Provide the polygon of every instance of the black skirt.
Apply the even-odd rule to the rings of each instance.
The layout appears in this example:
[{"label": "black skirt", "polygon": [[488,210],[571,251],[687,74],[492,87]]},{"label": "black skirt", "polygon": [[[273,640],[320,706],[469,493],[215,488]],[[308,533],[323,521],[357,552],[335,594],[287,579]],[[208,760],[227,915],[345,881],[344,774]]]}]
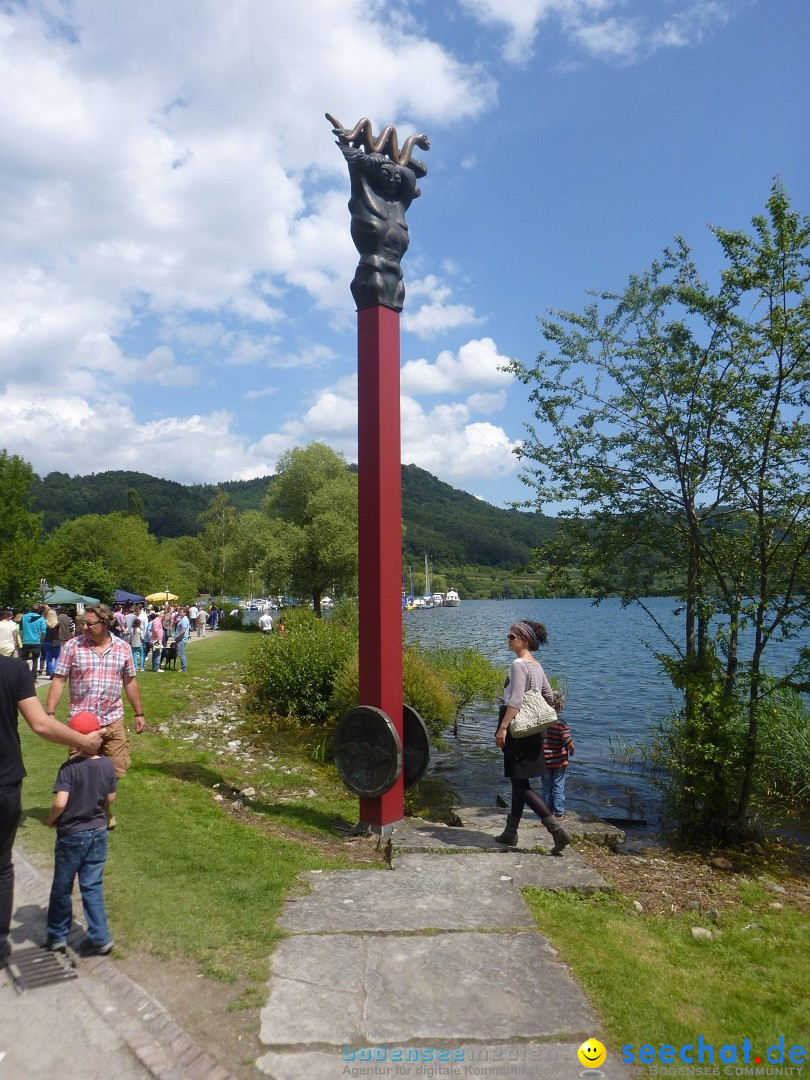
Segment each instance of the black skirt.
[{"label": "black skirt", "polygon": [[[520,739],[515,739],[507,729],[505,745],[502,749],[504,758],[504,775],[511,779],[527,779],[543,775],[546,771],[544,761],[543,734],[530,735]],[[507,706],[503,705],[499,708],[498,721],[499,727]]]}]

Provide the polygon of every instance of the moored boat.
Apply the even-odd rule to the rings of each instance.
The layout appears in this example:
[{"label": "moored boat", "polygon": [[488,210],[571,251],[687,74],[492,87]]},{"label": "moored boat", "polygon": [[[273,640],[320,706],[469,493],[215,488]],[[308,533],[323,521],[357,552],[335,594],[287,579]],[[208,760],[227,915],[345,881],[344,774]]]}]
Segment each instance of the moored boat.
[{"label": "moored boat", "polygon": [[446,594],[444,600],[444,606],[451,607],[460,607],[460,598],[458,592],[454,589],[450,589]]}]

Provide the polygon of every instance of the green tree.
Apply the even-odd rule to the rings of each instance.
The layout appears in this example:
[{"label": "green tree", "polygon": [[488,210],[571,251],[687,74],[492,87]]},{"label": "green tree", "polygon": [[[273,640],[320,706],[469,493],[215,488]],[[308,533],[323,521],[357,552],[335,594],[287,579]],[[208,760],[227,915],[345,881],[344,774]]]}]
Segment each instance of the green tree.
[{"label": "green tree", "polygon": [[231,567],[232,557],[232,550],[238,536],[238,515],[227,494],[217,487],[215,494],[204,511],[198,515],[197,521],[204,527],[199,539],[202,558],[199,567],[205,591],[218,594],[238,592],[236,577]]},{"label": "green tree", "polygon": [[89,591],[91,595],[98,595],[98,590],[104,590],[103,600],[109,596],[109,585],[145,595],[168,584],[179,595],[187,597],[188,581],[180,574],[178,565],[170,549],[162,545],[150,534],[144,520],[123,513],[114,513],[105,515],[85,515],[62,524],[43,545],[41,559],[44,570],[50,581],[77,591]]},{"label": "green tree", "polygon": [[290,580],[291,562],[291,552],[284,540],[284,524],[269,518],[264,512],[249,509],[239,517],[237,536],[231,548],[232,572],[238,576],[239,584],[238,591],[243,594],[252,587],[255,593],[262,595],[284,593]]},{"label": "green tree", "polygon": [[137,489],[133,488],[129,488],[126,493],[127,503],[127,514],[145,520],[145,513],[143,500]]},{"label": "green tree", "polygon": [[[683,599],[684,635],[664,664],[684,699],[683,715],[671,728],[670,763],[679,784],[678,811],[683,826],[723,836],[746,821],[753,788],[758,751],[758,720],[765,696],[780,687],[764,678],[762,654],[776,635],[793,636],[810,623],[810,597],[804,568],[810,541],[807,420],[810,323],[810,222],[794,212],[780,183],[773,186],[767,214],[754,219],[754,235],[714,228],[726,261],[719,288],[713,290],[702,279],[682,240],[618,294],[604,293],[582,313],[561,313],[542,321],[543,335],[552,346],[531,369],[515,361],[511,369],[529,386],[539,426],[531,426],[521,454],[530,465],[524,475],[540,502],[566,502],[564,533],[543,552],[557,568],[574,565],[582,575],[586,590],[597,598],[612,590],[640,604],[652,581],[669,582]],[[806,679],[807,653],[782,683]],[[740,631],[752,627],[754,646],[742,656]]]},{"label": "green tree", "polygon": [[277,475],[263,504],[268,517],[277,523],[277,540],[287,553],[290,589],[295,595],[311,597],[315,614],[320,614],[322,596],[335,589],[339,593],[351,590],[357,581],[357,476],[348,470],[344,457],[322,443],[313,443],[304,448],[294,448],[279,459]]},{"label": "green tree", "polygon": [[32,467],[20,457],[1,450],[0,455],[0,602],[16,611],[22,610],[38,593],[38,584],[41,574],[39,556],[42,517],[30,511],[31,490],[37,479]]}]

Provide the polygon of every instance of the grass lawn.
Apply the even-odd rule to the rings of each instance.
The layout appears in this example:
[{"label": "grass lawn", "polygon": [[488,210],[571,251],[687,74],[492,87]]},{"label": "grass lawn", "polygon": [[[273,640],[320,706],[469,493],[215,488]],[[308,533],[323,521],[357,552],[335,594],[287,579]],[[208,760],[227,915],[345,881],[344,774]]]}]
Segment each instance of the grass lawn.
[{"label": "grass lawn", "polygon": [[[724,1043],[741,1045],[745,1038],[751,1039],[751,1061],[784,1036],[786,1048],[797,1043],[807,1047],[810,1030],[807,990],[810,980],[807,943],[810,920],[803,904],[793,906],[788,900],[780,910],[769,906],[778,899],[755,880],[736,881],[736,902],[723,907],[717,926],[696,913],[636,912],[630,899],[618,893],[589,895],[556,893],[527,890],[527,899],[541,931],[548,937],[591,997],[614,1052],[631,1043],[638,1063],[638,1050],[643,1044],[681,1046],[703,1040],[714,1045],[716,1056]],[[690,932],[694,924],[722,931],[714,940],[695,940]]]},{"label": "grass lawn", "polygon": [[[188,673],[138,674],[148,731],[136,736],[127,704],[133,764],[120,786],[115,808],[119,826],[110,836],[105,892],[110,923],[118,945],[197,961],[205,973],[228,979],[255,971],[256,979],[266,976],[266,958],[280,932],[273,926],[285,896],[300,870],[347,867],[349,858],[331,828],[336,818],[356,819],[357,803],[328,771],[314,765],[290,739],[283,754],[265,749],[259,757],[223,744],[203,745],[194,732],[209,730],[194,723],[201,711],[224,699],[229,723],[238,727],[239,663],[255,640],[252,634],[222,632],[191,643]],[[18,841],[48,873],[54,833],[45,827],[53,780],[64,755],[63,748],[41,741],[21,722],[21,736],[28,775],[24,787],[24,818]],[[233,791],[248,785],[255,787],[258,798],[237,814],[230,810]],[[66,692],[57,714],[66,718]],[[221,803],[214,800],[218,791],[227,793]]]}]

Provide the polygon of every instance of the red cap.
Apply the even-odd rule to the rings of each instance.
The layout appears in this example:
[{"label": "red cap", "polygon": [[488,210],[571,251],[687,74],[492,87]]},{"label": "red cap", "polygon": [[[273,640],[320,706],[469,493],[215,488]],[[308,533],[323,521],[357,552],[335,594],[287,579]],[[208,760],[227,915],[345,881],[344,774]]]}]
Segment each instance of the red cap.
[{"label": "red cap", "polygon": [[101,726],[97,715],[89,711],[80,711],[72,716],[67,725],[73,730],[82,734],[89,734],[100,729]]}]

